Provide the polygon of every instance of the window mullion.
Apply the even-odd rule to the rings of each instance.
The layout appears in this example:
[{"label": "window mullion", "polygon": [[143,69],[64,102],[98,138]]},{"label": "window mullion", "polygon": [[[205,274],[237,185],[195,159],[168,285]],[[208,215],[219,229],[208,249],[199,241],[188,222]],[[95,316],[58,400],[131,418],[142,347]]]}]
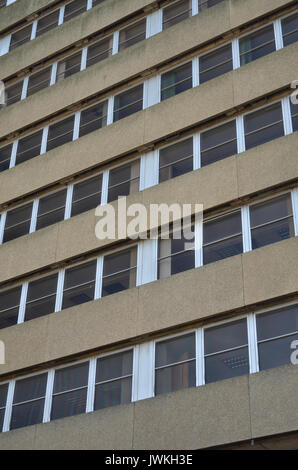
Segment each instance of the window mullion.
[{"label": "window mullion", "polygon": [[159,9],[153,13],[149,14],[146,19],[146,39],[147,39],[157,34],[162,31],[162,9]]},{"label": "window mullion", "polygon": [[22,288],[21,292],[19,309],[18,316],[17,324],[19,324],[24,323],[25,319],[26,304],[28,289],[29,282],[25,282],[22,284]]},{"label": "window mullion", "polygon": [[200,149],[201,143],[200,134],[199,132],[193,135],[193,170],[197,170],[197,169],[201,168],[201,153]]},{"label": "window mullion", "polygon": [[136,284],[137,286],[142,285],[157,280],[157,268],[158,246],[158,238],[153,238],[151,239],[143,240],[138,243],[137,260],[137,276]]},{"label": "window mullion", "polygon": [[283,42],[282,27],[281,23],[281,19],[278,19],[273,22],[274,31],[274,35],[275,39],[276,50],[279,50],[283,48],[284,47]]},{"label": "window mullion", "polygon": [[245,140],[244,121],[244,116],[242,115],[236,117],[236,124],[237,144],[237,152],[240,153],[244,152],[246,149]]},{"label": "window mullion", "polygon": [[88,47],[86,47],[82,49],[81,59],[81,63],[80,70],[81,71],[85,70],[87,66],[87,61]]},{"label": "window mullion", "polygon": [[119,31],[115,31],[113,35],[113,40],[112,51],[112,55],[114,55],[118,53],[119,49],[119,37],[120,35]]},{"label": "window mullion", "polygon": [[198,4],[198,0],[192,0],[192,16],[197,15],[199,13]]},{"label": "window mullion", "polygon": [[241,64],[240,61],[240,56],[239,39],[237,38],[232,40],[232,56],[233,66],[233,70],[239,69]]},{"label": "window mullion", "polygon": [[251,232],[250,221],[250,213],[249,206],[245,206],[241,208],[241,214],[242,230],[243,250],[244,253],[248,252],[252,250]]},{"label": "window mullion", "polygon": [[114,104],[114,96],[110,96],[108,99],[108,103],[107,118],[107,125],[109,125],[113,123]]},{"label": "window mullion", "polygon": [[291,191],[292,207],[294,224],[295,236],[298,236],[298,188],[296,188]]},{"label": "window mullion", "polygon": [[194,57],[192,60],[192,86],[193,88],[200,85],[200,81],[199,64],[199,57]]},{"label": "window mullion", "polygon": [[75,113],[74,121],[73,136],[72,141],[77,140],[79,138],[80,124],[81,115],[81,111],[79,111]]},{"label": "window mullion", "polygon": [[13,142],[12,150],[10,159],[10,163],[9,168],[11,168],[15,167],[16,163],[16,157],[18,145],[18,140],[17,140]]},{"label": "window mullion", "polygon": [[105,170],[102,175],[102,184],[101,201],[101,205],[107,204],[108,198],[108,194],[109,176],[109,170]]},{"label": "window mullion", "polygon": [[87,390],[86,413],[92,412],[94,409],[95,389],[96,370],[97,360],[96,358],[91,358],[89,362],[88,386]]},{"label": "window mullion", "polygon": [[42,136],[41,147],[40,154],[42,154],[46,153],[47,145],[48,134],[49,130],[49,126],[46,126],[43,130]]},{"label": "window mullion", "polygon": [[140,161],[140,191],[156,185],[158,184],[159,176],[159,154],[158,150],[153,150],[155,151],[148,152],[142,155]]},{"label": "window mullion", "polygon": [[58,272],[57,292],[56,293],[55,312],[57,312],[61,311],[62,307],[63,293],[64,281],[65,273],[65,269],[63,269]]},{"label": "window mullion", "polygon": [[3,428],[3,432],[6,432],[10,430],[10,426],[12,411],[13,400],[15,385],[15,380],[9,381],[9,385],[7,395],[6,405],[4,419]]},{"label": "window mullion", "polygon": [[156,104],[160,102],[161,88],[161,75],[157,75],[153,77],[152,77],[147,80],[144,81],[143,86],[143,109],[147,108]]},{"label": "window mullion", "polygon": [[67,187],[66,201],[65,205],[64,220],[66,220],[70,218],[71,216],[72,205],[73,189],[74,185],[73,184],[69,184]]},{"label": "window mullion", "polygon": [[205,377],[204,368],[205,370],[204,355],[204,328],[200,328],[196,330],[196,386],[201,386],[205,384],[205,380],[204,375]]},{"label": "window mullion", "polygon": [[32,23],[32,27],[30,39],[31,40],[35,39],[36,37],[37,26],[38,20],[36,20]]},{"label": "window mullion", "polygon": [[102,294],[102,288],[103,268],[104,258],[105,257],[101,256],[97,258],[96,273],[95,284],[95,288],[94,299],[98,299],[101,298]]},{"label": "window mullion", "polygon": [[86,9],[87,11],[91,9],[93,5],[91,4],[93,3],[92,0],[87,0],[87,8]]},{"label": "window mullion", "polygon": [[55,371],[56,370],[52,369],[48,371],[47,380],[46,390],[44,408],[43,419],[42,423],[50,422],[51,418],[51,413],[52,401],[54,382]]},{"label": "window mullion", "polygon": [[283,121],[284,130],[286,136],[293,133],[293,129],[291,112],[290,101],[290,97],[289,96],[285,97],[281,100],[282,109]]},{"label": "window mullion", "polygon": [[4,232],[6,222],[7,212],[3,212],[0,218],[0,246],[3,242]]},{"label": "window mullion", "polygon": [[258,350],[257,339],[256,318],[255,314],[249,314],[247,317],[248,340],[249,361],[250,367],[250,372],[251,374],[255,373],[259,371]]},{"label": "window mullion", "polygon": [[61,7],[59,13],[58,26],[63,24],[64,20],[65,5]]},{"label": "window mullion", "polygon": [[153,340],[149,342],[143,343],[138,345],[134,347],[133,366],[132,395],[132,402],[144,399],[154,397],[154,386],[155,364],[155,344]]},{"label": "window mullion", "polygon": [[24,78],[22,87],[22,91],[20,100],[24,100],[27,96],[27,93],[29,81],[29,76],[28,76]]},{"label": "window mullion", "polygon": [[57,70],[58,66],[58,62],[56,62],[52,64],[51,73],[50,81],[50,85],[48,86],[51,86],[55,84],[56,82]]},{"label": "window mullion", "polygon": [[37,218],[39,205],[39,200],[38,198],[33,201],[31,219],[30,224],[29,233],[32,233],[36,231]]},{"label": "window mullion", "polygon": [[203,210],[202,207],[200,213],[196,214],[196,218],[194,226],[195,238],[195,268],[203,266]]}]

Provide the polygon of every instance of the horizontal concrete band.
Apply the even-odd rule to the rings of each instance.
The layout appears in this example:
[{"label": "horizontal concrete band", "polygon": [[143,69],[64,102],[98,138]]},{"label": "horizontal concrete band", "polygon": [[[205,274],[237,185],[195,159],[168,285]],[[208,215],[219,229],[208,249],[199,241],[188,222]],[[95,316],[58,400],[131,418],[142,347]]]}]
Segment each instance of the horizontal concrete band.
[{"label": "horizontal concrete band", "polygon": [[1,330],[1,338],[6,348],[6,364],[1,366],[1,375],[31,368],[39,364],[46,364],[66,358],[79,357],[82,352],[88,352],[117,345],[118,348],[155,333],[192,325],[215,316],[237,310],[252,311],[255,304],[263,306],[265,302],[272,301],[298,293],[298,238],[296,237],[201,267],[180,273],[170,277],[77,306]]},{"label": "horizontal concrete band", "polygon": [[193,450],[271,435],[295,431],[298,425],[297,398],[298,375],[296,366],[284,366],[251,375],[247,375],[209,384],[203,387],[193,388],[159,396],[127,405],[122,405],[93,412],[11,431],[0,435],[0,445],[3,450],[31,449],[35,450],[42,449],[103,450],[178,449]]},{"label": "horizontal concrete band", "polygon": [[[291,82],[298,76],[298,63],[295,59],[297,52],[297,43],[293,45],[251,63],[246,66],[231,72],[171,98],[147,109],[134,114],[124,119],[72,142],[64,145],[15,167],[0,174],[0,205],[37,191],[45,187],[100,164],[104,164],[130,152],[140,150],[153,143],[196,125],[225,114],[229,110],[241,107],[244,104],[266,96],[276,91],[290,86]],[[263,79],[270,76],[270,80]],[[17,186],[14,181],[20,182]],[[34,172],[35,178],[31,178]]]},{"label": "horizontal concrete band", "polygon": [[[144,205],[149,215],[151,204],[193,204],[193,214],[195,208],[194,204],[203,204],[205,212],[222,205],[240,207],[242,199],[247,199],[250,195],[286,184],[291,180],[298,179],[298,160],[296,154],[298,139],[298,133],[294,133],[237,155],[228,158],[205,167],[131,195],[127,197],[127,207],[135,203],[140,203]],[[0,283],[23,276],[97,250],[105,249],[114,244],[116,240],[99,240],[95,234],[95,227],[99,219],[95,214],[95,210],[91,210],[79,215],[3,244],[0,248],[1,266]],[[115,209],[116,219],[116,234],[118,226],[118,204],[116,200],[112,204]]]}]

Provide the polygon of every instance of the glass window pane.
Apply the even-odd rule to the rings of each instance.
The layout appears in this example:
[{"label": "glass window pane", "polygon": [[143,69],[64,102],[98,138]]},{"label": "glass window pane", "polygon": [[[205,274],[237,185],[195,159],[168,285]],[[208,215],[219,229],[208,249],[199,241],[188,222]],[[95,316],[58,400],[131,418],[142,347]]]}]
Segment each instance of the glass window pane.
[{"label": "glass window pane", "polygon": [[138,191],[139,191],[140,167],[140,162],[141,161],[137,160],[132,163],[115,168],[110,170],[109,175],[108,200],[108,202],[115,200],[122,196],[127,196]]},{"label": "glass window pane", "polygon": [[58,222],[64,220],[65,207],[66,201],[66,196],[67,190],[65,189],[51,195],[41,198],[39,202],[36,230],[43,228]]},{"label": "glass window pane", "polygon": [[74,185],[73,191],[73,195],[71,216],[74,216],[83,212],[96,208],[101,202],[102,176],[101,174],[96,176],[89,179],[78,183]]},{"label": "glass window pane", "polygon": [[230,214],[224,215],[224,216],[205,221],[204,226],[204,244],[214,242],[226,238],[231,237],[242,232],[241,214],[239,210]]},{"label": "glass window pane", "polygon": [[0,386],[0,408],[2,408],[6,406],[7,393],[8,389],[8,383],[1,385]]},{"label": "glass window pane", "polygon": [[65,58],[58,62],[56,80],[58,82],[80,71],[81,67],[81,63],[82,51],[80,51],[70,56]]},{"label": "glass window pane", "polygon": [[114,122],[115,122],[132,114],[141,110],[143,106],[143,83],[133,88],[118,95],[114,99]]},{"label": "glass window pane", "polygon": [[8,86],[5,88],[6,100],[7,106],[11,105],[19,101],[20,101],[22,93],[23,85],[23,80],[12,85]]},{"label": "glass window pane", "polygon": [[21,286],[13,288],[0,293],[0,329],[8,327],[17,323],[19,307],[21,292]]},{"label": "glass window pane", "polygon": [[115,379],[126,376],[132,374],[133,360],[133,351],[129,350],[124,352],[104,357],[97,360],[96,375],[95,383],[104,382],[110,380]]},{"label": "glass window pane", "polygon": [[54,312],[55,308],[56,294],[57,286],[58,274],[50,276],[30,282],[28,288],[26,307],[25,314],[25,321],[40,317]]},{"label": "glass window pane", "polygon": [[81,137],[89,133],[100,129],[106,125],[107,121],[107,108],[109,102],[105,101],[89,108],[81,112],[80,127],[79,136]]},{"label": "glass window pane", "polygon": [[217,4],[223,1],[224,0],[199,0],[199,12],[216,5]]},{"label": "glass window pane", "polygon": [[124,49],[133,45],[145,39],[146,37],[146,18],[145,18],[125,28],[120,31],[119,40],[119,52]]},{"label": "glass window pane", "polygon": [[0,172],[4,171],[9,168],[11,154],[12,148],[12,144],[10,144],[6,146],[0,148]]},{"label": "glass window pane", "polygon": [[247,323],[246,319],[243,319],[231,322],[221,325],[205,329],[204,335],[205,347],[205,354],[209,354],[223,351],[229,349],[241,346],[247,345],[248,341],[247,330]]},{"label": "glass window pane", "polygon": [[192,88],[192,63],[190,62],[166,73],[162,74],[161,79],[161,99],[162,101],[178,94]]},{"label": "glass window pane", "polygon": [[158,367],[174,364],[183,361],[195,358],[195,333],[190,334],[186,335],[159,342],[156,343],[156,353],[155,366]]},{"label": "glass window pane", "polygon": [[183,237],[180,239],[163,239],[159,240],[158,267],[158,278],[164,278],[177,273],[182,272],[195,267],[195,255],[194,250],[189,248],[187,244],[191,243],[191,240],[187,240]]},{"label": "glass window pane", "polygon": [[44,403],[44,398],[37,400],[31,402],[18,405],[14,405],[12,409],[12,414],[10,426],[10,429],[14,429],[27,426],[36,424],[41,423],[43,419]]},{"label": "glass window pane", "polygon": [[293,348],[291,348],[292,341],[298,341],[298,333],[290,336],[265,342],[258,345],[259,355],[259,366],[260,370],[263,370],[289,364],[291,363],[291,355],[293,352]]},{"label": "glass window pane", "polygon": [[284,46],[286,46],[298,41],[298,13],[296,13],[282,20],[282,29]]},{"label": "glass window pane", "polygon": [[200,69],[200,82],[201,84],[216,77],[233,70],[232,55],[232,48],[231,43],[216,50],[204,55],[200,57],[199,63]]},{"label": "glass window pane", "polygon": [[87,7],[87,0],[75,0],[65,5],[64,22],[66,22],[75,17],[81,14],[86,11]]},{"label": "glass window pane", "polygon": [[155,383],[155,395],[166,393],[168,393],[187,388],[196,386],[196,373],[195,360],[189,362],[178,365],[156,370]]},{"label": "glass window pane", "polygon": [[208,246],[204,246],[203,251],[203,255],[204,265],[220,260],[240,254],[243,252],[243,247],[242,236],[240,235],[216,243]]},{"label": "glass window pane", "polygon": [[191,16],[191,10],[192,12],[191,4],[191,0],[181,0],[163,9],[163,29],[167,28],[178,23]]},{"label": "glass window pane", "polygon": [[3,243],[14,239],[29,233],[31,219],[32,209],[32,203],[26,205],[7,212],[6,221],[4,232]]},{"label": "glass window pane", "polygon": [[292,214],[292,206],[290,193],[267,201],[258,203],[250,206],[250,223],[252,228],[270,222],[274,221],[281,218],[287,217]]},{"label": "glass window pane", "polygon": [[272,24],[260,30],[242,38],[239,40],[240,54],[240,60],[241,66],[246,64],[266,55],[275,51],[276,51],[273,25]]},{"label": "glass window pane", "polygon": [[213,356],[209,356],[205,358],[205,383],[208,383],[220,380],[222,380],[242,375],[249,373],[249,362],[248,349],[247,347],[241,348],[231,351],[223,353],[218,354]]},{"label": "glass window pane", "polygon": [[32,26],[32,24],[31,24],[27,26],[13,33],[12,33],[11,37],[10,46],[10,50],[12,50],[16,48],[29,41],[31,36]]},{"label": "glass window pane", "polygon": [[66,143],[72,141],[73,136],[74,120],[74,115],[55,124],[50,125],[48,135],[47,147],[47,151],[48,151]]},{"label": "glass window pane", "polygon": [[29,96],[45,88],[50,86],[51,72],[51,67],[47,67],[47,68],[33,74],[29,76],[29,79],[27,91],[27,96]]},{"label": "glass window pane", "polygon": [[54,394],[87,386],[88,384],[88,380],[89,362],[84,362],[70,367],[66,367],[55,371],[55,375],[53,392]]},{"label": "glass window pane", "polygon": [[87,55],[87,67],[88,67],[103,60],[111,55],[112,51],[112,46],[113,38],[114,37],[110,36],[108,37],[100,40],[88,46]]},{"label": "glass window pane", "polygon": [[190,138],[185,140],[169,146],[165,148],[160,150],[159,155],[159,181],[160,183],[167,180],[184,174],[193,170],[193,140],[194,139]]},{"label": "glass window pane", "polygon": [[59,10],[57,10],[45,16],[44,17],[39,19],[37,24],[36,37],[37,37],[58,26],[59,14]]},{"label": "glass window pane", "polygon": [[41,147],[42,135],[43,131],[41,130],[37,132],[26,137],[21,138],[18,143],[16,158],[16,165],[24,162],[40,154]]},{"label": "glass window pane", "polygon": [[284,335],[291,333],[298,332],[298,305],[294,305],[263,314],[257,315],[257,333],[258,341],[264,340]]},{"label": "glass window pane", "polygon": [[210,130],[201,133],[201,167],[215,162],[230,156],[237,154],[237,147],[236,124],[235,120],[228,123],[222,125]]},{"label": "glass window pane", "polygon": [[63,418],[68,416],[72,416],[86,412],[87,388],[81,389],[53,396],[51,414],[51,420]]},{"label": "glass window pane", "polygon": [[91,262],[72,268],[67,269],[65,273],[64,289],[63,298],[63,302],[62,309],[67,308],[84,303],[90,301],[94,299],[95,278],[96,270],[96,260]]},{"label": "glass window pane", "polygon": [[102,292],[102,296],[110,295],[135,286],[136,284],[136,274],[137,252],[137,248],[132,248],[132,249],[105,256],[104,259],[103,275]]},{"label": "glass window pane", "polygon": [[246,149],[249,149],[267,142],[284,135],[284,130],[281,104],[280,102],[263,109],[256,111],[244,116],[245,135]]},{"label": "glass window pane", "polygon": [[13,403],[15,404],[20,403],[31,400],[41,398],[45,396],[47,377],[47,372],[42,374],[31,377],[22,379],[16,381]]},{"label": "glass window pane", "polygon": [[13,429],[42,422],[43,417],[44,401],[47,379],[47,372],[36,376],[23,379],[16,381],[13,403],[12,415],[10,428]]},{"label": "glass window pane", "polygon": [[[293,104],[292,101],[290,105],[291,107],[291,112],[292,118],[293,130],[294,132],[298,130],[298,104]],[[0,151],[1,153],[1,149]],[[1,162],[0,164],[1,166]]]},{"label": "glass window pane", "polygon": [[96,410],[118,405],[127,403],[131,402],[131,397],[132,381],[131,376],[127,378],[123,379],[96,385],[95,387],[95,391],[94,410]]}]

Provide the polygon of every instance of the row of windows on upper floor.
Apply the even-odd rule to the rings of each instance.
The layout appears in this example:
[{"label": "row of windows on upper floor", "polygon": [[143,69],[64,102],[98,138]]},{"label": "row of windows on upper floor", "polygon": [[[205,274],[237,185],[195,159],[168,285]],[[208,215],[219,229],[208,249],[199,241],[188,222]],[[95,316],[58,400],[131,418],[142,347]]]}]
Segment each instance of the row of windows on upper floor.
[{"label": "row of windows on upper floor", "polygon": [[62,189],[40,197],[0,214],[0,244],[4,243],[56,223],[115,200],[122,196],[126,196],[170,179],[200,168],[292,132],[298,130],[298,105],[293,105],[288,96],[279,101],[243,115],[179,141],[143,155],[129,163],[118,166],[66,186]]},{"label": "row of windows on upper floor", "polygon": [[[236,40],[201,57],[197,57],[183,65],[149,79],[142,83],[91,106],[85,108],[66,118],[57,121],[43,128],[0,148],[0,171],[4,171],[32,158],[42,154],[68,142],[75,140],[89,133],[100,129],[141,110],[154,105],[161,101],[178,94],[240,66],[275,50],[274,40],[274,28],[272,24],[252,33],[253,39],[245,39],[247,58],[241,62],[241,41]],[[285,18],[292,25],[298,23],[298,14]],[[268,50],[268,30],[273,39],[273,43]],[[297,40],[298,36],[296,34],[291,38]],[[236,49],[238,54],[231,52]],[[275,28],[275,30],[281,31],[281,28]],[[257,51],[255,55],[252,51]]]},{"label": "row of windows on upper floor", "polygon": [[[5,37],[0,45],[0,55],[3,55],[31,40],[33,40],[46,32],[64,23],[103,2],[105,0],[72,0],[72,1],[35,21],[27,26],[20,29]],[[157,27],[160,30],[167,28],[183,20],[223,1],[224,0],[179,0],[161,9],[159,14],[153,16],[154,25],[148,26],[154,35],[157,33]],[[127,40],[134,40],[135,31],[133,30],[128,35]],[[143,28],[137,34],[142,35]],[[140,39],[145,39],[145,35]]]},{"label": "row of windows on upper floor", "polygon": [[203,386],[210,383],[289,364],[293,353],[293,344],[297,349],[298,339],[298,304],[290,304],[258,313],[252,313],[219,323],[209,324],[202,328],[133,346],[129,348],[48,370],[0,384],[0,428],[3,432],[27,426],[136,401],[197,386]]},{"label": "row of windows on upper floor", "polygon": [[[202,83],[272,52],[298,41],[298,12],[276,21],[252,33],[245,35],[222,47],[217,48],[209,53],[199,56],[199,63],[193,66],[199,70],[193,70],[191,62],[164,74],[160,99],[165,99],[198,84]],[[138,21],[106,37],[75,53],[68,56],[37,72],[31,74],[14,84],[6,87],[6,104],[10,105],[25,99],[33,94],[91,66],[150,36],[148,31],[150,23],[147,17]]]},{"label": "row of windows on upper floor", "polygon": [[49,273],[0,292],[0,328],[4,328],[27,321],[80,304],[107,296],[121,291],[211,263],[293,237],[298,236],[298,188],[278,195],[273,198],[255,202],[250,205],[212,217],[208,217],[203,221],[196,221],[192,229],[192,237],[184,234],[178,238],[176,230],[164,239],[164,233],[158,237],[132,243],[127,247],[78,264],[73,263],[70,267]]}]

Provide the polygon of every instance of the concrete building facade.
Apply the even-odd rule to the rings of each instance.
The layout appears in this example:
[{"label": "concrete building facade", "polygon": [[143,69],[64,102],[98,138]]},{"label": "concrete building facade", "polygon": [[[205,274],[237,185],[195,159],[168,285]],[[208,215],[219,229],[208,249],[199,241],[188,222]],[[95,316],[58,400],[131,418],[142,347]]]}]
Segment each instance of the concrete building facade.
[{"label": "concrete building facade", "polygon": [[[0,118],[0,338],[3,351],[0,372],[0,449],[298,449],[298,160],[297,155],[298,133],[298,6],[294,0],[17,0],[0,2],[0,79],[3,83]],[[191,214],[194,238],[190,247],[170,233],[170,238],[131,239],[127,236],[103,240],[95,236],[99,219],[94,208],[112,207],[120,227],[118,197],[125,196],[127,208],[139,203],[149,211],[151,204],[203,204],[203,220],[196,221],[194,207]],[[149,220],[146,231],[154,226]]]}]

